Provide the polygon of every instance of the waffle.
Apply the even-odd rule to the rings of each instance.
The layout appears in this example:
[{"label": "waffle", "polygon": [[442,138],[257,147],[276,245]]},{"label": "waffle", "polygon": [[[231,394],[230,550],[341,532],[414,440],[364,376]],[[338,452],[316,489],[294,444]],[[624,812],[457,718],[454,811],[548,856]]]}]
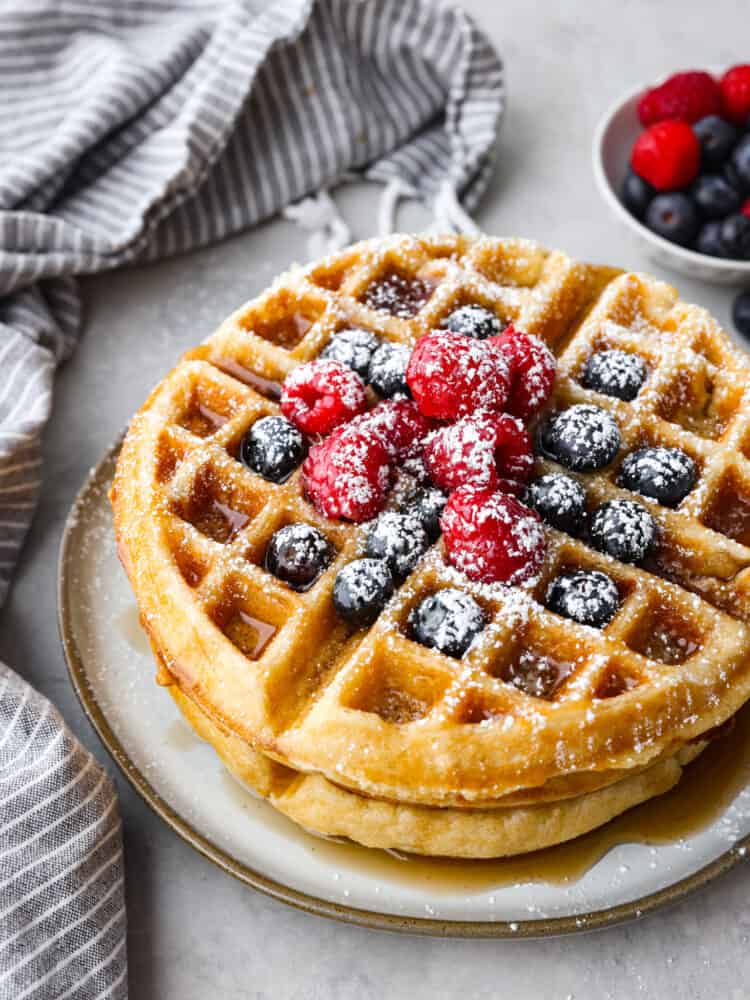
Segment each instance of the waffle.
[{"label": "waffle", "polygon": [[[497,804],[541,804],[621,785],[625,771],[634,779],[729,718],[750,695],[750,407],[746,390],[748,366],[706,311],[679,302],[675,290],[651,277],[584,265],[524,240],[396,237],[358,245],[305,269],[294,269],[231,317],[162,381],[133,421],[123,446],[112,493],[119,549],[167,683],[174,684],[222,730],[298,772],[310,772],[378,801],[475,810]],[[616,485],[619,462],[643,443],[676,445],[696,459],[698,484],[676,511],[644,501],[660,526],[659,546],[647,567],[626,566],[551,528],[546,562],[539,576],[525,588],[476,585],[446,565],[440,541],[426,554],[369,630],[353,631],[334,614],[331,588],[339,568],[362,553],[365,528],[322,518],[303,498],[298,473],[281,486],[264,481],[237,462],[238,443],[255,419],[278,412],[279,385],[296,364],[317,357],[337,328],[362,325],[386,339],[412,344],[459,304],[479,303],[547,342],[558,358],[559,372],[551,410],[586,400],[613,412],[624,442],[612,467],[584,477],[590,501],[628,494]],[[491,622],[461,661],[412,642],[405,623],[418,600],[444,586],[457,586],[477,599]],[[264,551],[275,529],[297,521],[320,528],[336,549],[336,558],[309,591],[296,594],[263,568]],[[602,569],[618,584],[619,612],[601,632],[562,619],[543,607],[543,596],[552,577],[573,568]],[[588,354],[604,346],[627,346],[644,357],[650,372],[648,385],[631,404],[583,389],[577,377]]]},{"label": "waffle", "polygon": [[682,776],[683,767],[705,750],[705,741],[685,746],[675,755],[659,760],[620,779],[606,787],[556,801],[505,807],[463,809],[452,807],[437,808],[370,798],[339,786],[319,774],[305,774],[289,768],[256,751],[230,731],[215,722],[176,686],[168,688],[184,717],[199,737],[211,744],[231,774],[251,792],[269,801],[276,809],[314,835],[347,839],[370,847],[434,856],[476,859],[506,857],[542,849],[571,840],[601,826],[623,812],[673,788]]}]

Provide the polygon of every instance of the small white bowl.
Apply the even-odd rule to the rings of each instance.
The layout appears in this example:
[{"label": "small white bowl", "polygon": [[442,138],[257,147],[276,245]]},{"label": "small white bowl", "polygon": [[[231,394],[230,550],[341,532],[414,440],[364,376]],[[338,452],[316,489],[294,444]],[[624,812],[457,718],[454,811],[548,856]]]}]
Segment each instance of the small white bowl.
[{"label": "small white bowl", "polygon": [[637,116],[637,103],[646,88],[643,86],[621,98],[610,107],[599,122],[593,139],[593,166],[596,183],[600,193],[615,216],[628,231],[641,250],[656,263],[691,277],[717,284],[750,284],[750,261],[745,262],[711,257],[672,243],[654,233],[634,217],[620,201],[619,191],[627,170],[632,146],[642,127]]}]

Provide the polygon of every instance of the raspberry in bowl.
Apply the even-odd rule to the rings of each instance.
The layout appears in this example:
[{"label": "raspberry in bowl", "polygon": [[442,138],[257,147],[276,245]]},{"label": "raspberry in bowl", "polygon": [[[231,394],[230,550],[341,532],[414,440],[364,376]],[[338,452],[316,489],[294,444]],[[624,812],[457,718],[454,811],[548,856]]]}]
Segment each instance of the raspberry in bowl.
[{"label": "raspberry in bowl", "polygon": [[598,189],[611,210],[641,248],[654,262],[692,277],[720,284],[747,284],[750,279],[750,231],[747,202],[750,197],[750,109],[743,115],[750,88],[750,65],[726,68],[680,71],[655,84],[640,87],[618,100],[602,117],[593,139],[593,166]]}]

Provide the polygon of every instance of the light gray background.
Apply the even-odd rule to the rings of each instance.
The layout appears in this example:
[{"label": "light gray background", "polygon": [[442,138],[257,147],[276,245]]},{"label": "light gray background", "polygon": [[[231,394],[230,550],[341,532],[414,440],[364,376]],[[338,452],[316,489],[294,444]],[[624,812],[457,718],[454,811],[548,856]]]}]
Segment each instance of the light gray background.
[{"label": "light gray background", "polygon": [[[750,866],[741,867],[678,905],[635,923],[598,934],[534,942],[446,941],[372,932],[305,915],[245,888],[201,858],[158,819],[118,775],[86,721],[70,687],[57,635],[55,584],[57,549],[66,512],[83,478],[150,389],[184,349],[202,339],[232,309],[259,290],[304,250],[304,240],[290,223],[276,221],[223,244],[173,261],[86,280],[87,326],[79,351],[59,375],[54,414],[46,438],[46,489],[9,601],[0,615],[0,654],[57,704],[78,734],[118,779],[126,836],[131,994],[134,1000],[255,997],[284,998],[491,997],[617,1000],[621,998],[750,998]],[[649,266],[627,243],[597,197],[589,164],[592,132],[599,115],[622,91],[672,69],[750,60],[746,5],[735,0],[648,2],[644,0],[536,2],[525,0],[466,0],[465,5],[492,36],[507,63],[509,108],[501,139],[497,174],[478,216],[488,233],[529,236],[584,258],[636,268]],[[359,186],[342,189],[337,198],[357,237],[370,236],[379,189]],[[704,304],[728,325],[732,293],[675,277],[684,297]],[[428,219],[417,207],[406,208],[400,216],[401,229],[417,228]]]}]

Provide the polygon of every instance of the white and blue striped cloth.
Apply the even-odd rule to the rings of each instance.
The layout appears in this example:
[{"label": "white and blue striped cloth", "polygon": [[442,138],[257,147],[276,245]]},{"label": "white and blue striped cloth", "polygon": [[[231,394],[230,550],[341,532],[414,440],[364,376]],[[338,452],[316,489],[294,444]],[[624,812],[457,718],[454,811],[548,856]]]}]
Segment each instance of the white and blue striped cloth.
[{"label": "white and blue striped cloth", "polygon": [[[467,16],[453,5],[414,0],[14,0],[0,8],[0,593],[3,599],[41,488],[40,436],[51,409],[54,371],[74,349],[81,321],[75,276],[182,252],[215,241],[283,210],[303,223],[322,225],[329,245],[347,238],[327,191],[354,172],[385,184],[378,217],[381,230],[390,229],[400,196],[430,200],[443,225],[465,227],[488,181],[504,98],[502,66],[492,46]],[[53,708],[5,667],[0,674],[0,1000],[34,997],[118,997],[127,995],[121,845],[114,791],[98,765],[76,744]]]}]

